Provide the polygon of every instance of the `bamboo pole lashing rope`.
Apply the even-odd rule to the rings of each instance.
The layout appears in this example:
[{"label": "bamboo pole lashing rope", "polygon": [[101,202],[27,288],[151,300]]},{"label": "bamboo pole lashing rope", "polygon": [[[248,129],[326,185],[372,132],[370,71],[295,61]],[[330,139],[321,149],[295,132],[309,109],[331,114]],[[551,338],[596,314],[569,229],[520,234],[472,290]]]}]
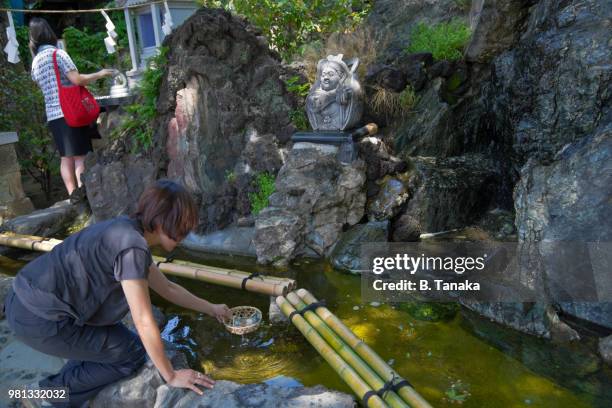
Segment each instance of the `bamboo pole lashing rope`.
[{"label": "bamboo pole lashing rope", "polygon": [[[309,310],[301,314],[307,321],[327,342],[358,374],[375,391],[381,390],[385,387],[385,383],[374,370],[367,365],[330,327],[314,312]],[[404,402],[394,391],[390,390],[381,395],[377,392],[382,399],[392,408],[411,408],[406,402]],[[308,306],[295,292],[290,292],[285,297],[298,312]]]},{"label": "bamboo pole lashing rope", "polygon": [[[330,365],[346,383],[361,400],[368,391],[373,391],[369,385],[358,375],[352,367],[335,352],[312,326],[301,316],[301,315],[297,314],[293,317],[292,322],[315,349]],[[275,299],[277,304],[285,316],[289,316],[295,309],[285,297],[280,296]],[[383,408],[388,406],[379,396],[375,394],[368,401],[368,407]]]},{"label": "bamboo pole lashing rope", "polygon": [[[334,330],[339,337],[343,340],[373,369],[377,372],[384,381],[388,381],[394,378],[403,378],[394,370],[373,350],[364,342],[357,337],[344,323],[326,308],[321,306],[315,309],[315,313],[330,327]],[[419,408],[433,408],[412,386],[402,386],[397,392],[402,399],[412,407]],[[311,304],[317,302],[317,299],[305,289],[300,289],[295,292],[306,304]]]}]

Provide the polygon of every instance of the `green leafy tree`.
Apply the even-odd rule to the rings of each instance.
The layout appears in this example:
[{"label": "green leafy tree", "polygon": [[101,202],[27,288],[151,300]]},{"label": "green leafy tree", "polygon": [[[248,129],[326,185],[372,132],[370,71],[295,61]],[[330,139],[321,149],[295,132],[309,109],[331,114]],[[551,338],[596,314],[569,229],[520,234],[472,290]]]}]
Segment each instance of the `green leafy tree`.
[{"label": "green leafy tree", "polygon": [[362,21],[369,11],[370,7],[370,2],[366,0],[312,0],[308,1],[300,0],[196,0],[199,5],[210,7],[223,7],[244,16],[251,22],[262,30],[272,48],[276,50],[287,60],[297,53],[304,44],[327,37],[330,33],[351,30]]}]

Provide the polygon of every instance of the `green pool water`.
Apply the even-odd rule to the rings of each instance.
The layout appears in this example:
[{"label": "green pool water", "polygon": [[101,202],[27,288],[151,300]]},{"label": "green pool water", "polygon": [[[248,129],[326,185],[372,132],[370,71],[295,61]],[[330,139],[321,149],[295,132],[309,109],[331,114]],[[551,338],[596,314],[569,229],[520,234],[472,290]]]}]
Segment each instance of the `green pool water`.
[{"label": "green pool water", "polygon": [[[252,259],[233,257],[203,257],[181,252],[180,258],[212,265],[289,276],[298,280],[298,285],[311,291],[318,299],[326,301],[328,308],[406,379],[435,407],[612,407],[612,370],[602,366],[593,353],[592,341],[572,346],[557,346],[501,327],[464,310],[449,319],[435,322],[417,319],[402,307],[384,304],[377,307],[361,303],[359,277],[343,274],[333,269],[326,263],[309,260],[300,260],[283,272],[256,266]],[[169,321],[163,333],[164,338],[177,344],[186,354],[193,368],[202,369],[215,378],[248,383],[268,380],[279,381],[279,376],[290,377],[307,386],[322,384],[327,387],[350,393],[352,392],[293,326],[271,326],[267,320],[269,297],[178,278],[172,278],[197,295],[216,303],[225,303],[230,306],[253,305],[264,311],[264,323],[256,332],[243,337],[230,334],[213,319],[172,305],[153,295],[153,300],[168,316]],[[23,263],[0,257],[0,272],[15,274]],[[291,383],[283,378],[284,385]]]}]

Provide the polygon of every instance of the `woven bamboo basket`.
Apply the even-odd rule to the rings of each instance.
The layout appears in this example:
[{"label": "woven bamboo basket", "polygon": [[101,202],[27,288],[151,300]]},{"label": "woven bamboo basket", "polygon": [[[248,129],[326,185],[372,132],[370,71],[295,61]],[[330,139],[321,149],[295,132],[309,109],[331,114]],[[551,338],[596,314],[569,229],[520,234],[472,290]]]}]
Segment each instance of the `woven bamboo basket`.
[{"label": "woven bamboo basket", "polygon": [[239,306],[230,309],[231,314],[231,318],[224,319],[224,324],[227,330],[231,333],[239,335],[243,335],[255,331],[260,325],[262,321],[262,312],[257,308],[250,306]]}]

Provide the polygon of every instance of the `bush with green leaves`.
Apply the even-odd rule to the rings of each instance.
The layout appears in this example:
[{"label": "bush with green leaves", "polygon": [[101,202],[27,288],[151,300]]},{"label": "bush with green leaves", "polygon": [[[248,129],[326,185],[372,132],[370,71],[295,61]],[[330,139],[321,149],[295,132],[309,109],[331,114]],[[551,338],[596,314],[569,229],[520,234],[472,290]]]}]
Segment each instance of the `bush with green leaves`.
[{"label": "bush with green leaves", "polygon": [[458,60],[462,58],[464,48],[471,36],[471,32],[467,24],[460,20],[456,19],[447,23],[441,23],[431,26],[420,22],[412,32],[410,44],[405,51],[411,53],[430,52],[435,60]]},{"label": "bush with green leaves", "polygon": [[258,173],[253,181],[253,184],[256,189],[256,192],[249,193],[249,199],[251,206],[251,211],[253,215],[257,215],[262,210],[269,205],[269,197],[275,190],[275,176],[266,172]]},{"label": "bush with green leaves", "polygon": [[39,88],[31,79],[29,74],[19,66],[10,66],[2,65],[0,69],[0,114],[0,131],[14,131],[18,133],[17,153],[21,168],[40,184],[47,200],[50,200],[52,175],[59,175],[59,157],[46,124],[46,117],[43,96]]},{"label": "bush with green leaves", "polygon": [[293,0],[195,0],[199,5],[210,7],[222,7],[243,16],[260,29],[267,38],[272,48],[277,50],[283,58],[289,60],[294,54],[298,53],[303,45],[313,41],[322,39],[334,32],[341,32],[352,29],[361,22],[370,10],[371,5],[369,0],[317,0],[313,1]]},{"label": "bush with green leaves", "polygon": [[128,106],[124,109],[131,115],[113,132],[113,137],[128,137],[132,139],[132,151],[136,151],[139,149],[145,150],[149,149],[152,144],[154,130],[153,127],[154,121],[157,115],[157,99],[159,95],[159,91],[167,62],[168,47],[160,47],[158,55],[150,59],[139,83],[138,90],[138,102]]}]

